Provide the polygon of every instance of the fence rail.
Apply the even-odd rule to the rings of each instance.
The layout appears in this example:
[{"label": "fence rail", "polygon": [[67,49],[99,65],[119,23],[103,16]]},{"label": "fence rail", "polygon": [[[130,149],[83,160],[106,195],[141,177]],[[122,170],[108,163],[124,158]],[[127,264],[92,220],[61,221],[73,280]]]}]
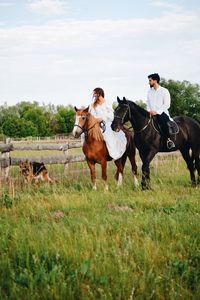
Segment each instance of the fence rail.
[{"label": "fence rail", "polygon": [[38,151],[45,150],[52,150],[65,151],[69,149],[76,148],[80,148],[81,146],[81,142],[68,142],[70,143],[60,144],[24,144],[26,145],[14,144],[9,143],[7,144],[0,144],[0,152],[8,152],[16,150],[34,150]]},{"label": "fence rail", "polygon": [[[65,170],[69,169],[67,164],[75,162],[81,162],[85,161],[85,155],[69,155],[68,150],[75,148],[81,148],[81,142],[71,141],[64,143],[54,144],[56,143],[36,144],[23,144],[23,145],[16,143],[10,143],[10,139],[6,141],[8,142],[0,144],[0,150],[1,154],[0,158],[1,178],[6,178],[9,176],[9,172],[10,166],[16,166],[20,164],[20,162],[25,161],[27,158],[29,162],[42,162],[46,164],[65,164]],[[32,150],[33,151],[52,150],[63,151],[58,155],[43,155],[36,157],[31,156],[25,157],[27,156],[22,156],[14,157],[10,156],[10,153],[15,150],[28,151]]]}]

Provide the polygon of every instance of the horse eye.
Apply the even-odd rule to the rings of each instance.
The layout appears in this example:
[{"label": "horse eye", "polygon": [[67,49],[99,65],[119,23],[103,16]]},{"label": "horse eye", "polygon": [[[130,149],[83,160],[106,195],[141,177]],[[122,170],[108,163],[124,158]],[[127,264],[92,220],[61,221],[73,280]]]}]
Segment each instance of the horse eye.
[{"label": "horse eye", "polygon": [[86,117],[84,116],[82,116],[82,120],[85,120]]}]

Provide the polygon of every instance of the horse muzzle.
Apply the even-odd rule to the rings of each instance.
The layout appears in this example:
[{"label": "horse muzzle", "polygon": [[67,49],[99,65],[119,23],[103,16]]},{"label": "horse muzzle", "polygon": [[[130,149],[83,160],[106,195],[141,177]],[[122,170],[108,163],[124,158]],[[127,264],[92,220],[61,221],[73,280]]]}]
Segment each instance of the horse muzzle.
[{"label": "horse muzzle", "polygon": [[74,138],[79,138],[83,131],[84,130],[79,129],[81,128],[75,127],[74,128],[72,132],[72,136],[73,134]]},{"label": "horse muzzle", "polygon": [[111,129],[116,132],[119,132],[120,131],[120,127],[116,124],[111,124]]}]

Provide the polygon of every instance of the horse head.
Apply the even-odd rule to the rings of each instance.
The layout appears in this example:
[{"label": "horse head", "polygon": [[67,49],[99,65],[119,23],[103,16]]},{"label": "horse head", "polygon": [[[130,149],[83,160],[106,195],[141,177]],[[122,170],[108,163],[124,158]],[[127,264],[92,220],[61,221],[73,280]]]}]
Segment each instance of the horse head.
[{"label": "horse head", "polygon": [[76,111],[75,122],[74,127],[72,133],[75,138],[79,138],[81,134],[85,131],[87,123],[89,112],[89,105],[87,108],[83,109],[79,109],[76,107],[74,107],[75,111]]},{"label": "horse head", "polygon": [[116,109],[115,108],[113,123],[112,121],[111,128],[115,131],[119,131],[124,123],[125,123],[129,120],[130,114],[130,110],[128,102],[124,96],[122,100],[121,101],[119,97],[117,97],[117,99],[118,105]]}]

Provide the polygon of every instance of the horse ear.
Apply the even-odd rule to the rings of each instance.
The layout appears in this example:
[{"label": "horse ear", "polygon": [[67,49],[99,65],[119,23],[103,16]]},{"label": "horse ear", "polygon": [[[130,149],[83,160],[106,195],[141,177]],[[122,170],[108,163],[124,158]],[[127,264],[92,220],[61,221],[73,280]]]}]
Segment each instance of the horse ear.
[{"label": "horse ear", "polygon": [[74,106],[74,109],[77,113],[77,109],[78,110],[76,106]]},{"label": "horse ear", "polygon": [[89,106],[83,110],[85,111],[83,112],[86,112],[86,114],[89,110]]},{"label": "horse ear", "polygon": [[123,102],[127,102],[126,98],[124,96],[123,98]]},{"label": "horse ear", "polygon": [[117,95],[117,102],[120,103],[121,101],[119,97]]}]

